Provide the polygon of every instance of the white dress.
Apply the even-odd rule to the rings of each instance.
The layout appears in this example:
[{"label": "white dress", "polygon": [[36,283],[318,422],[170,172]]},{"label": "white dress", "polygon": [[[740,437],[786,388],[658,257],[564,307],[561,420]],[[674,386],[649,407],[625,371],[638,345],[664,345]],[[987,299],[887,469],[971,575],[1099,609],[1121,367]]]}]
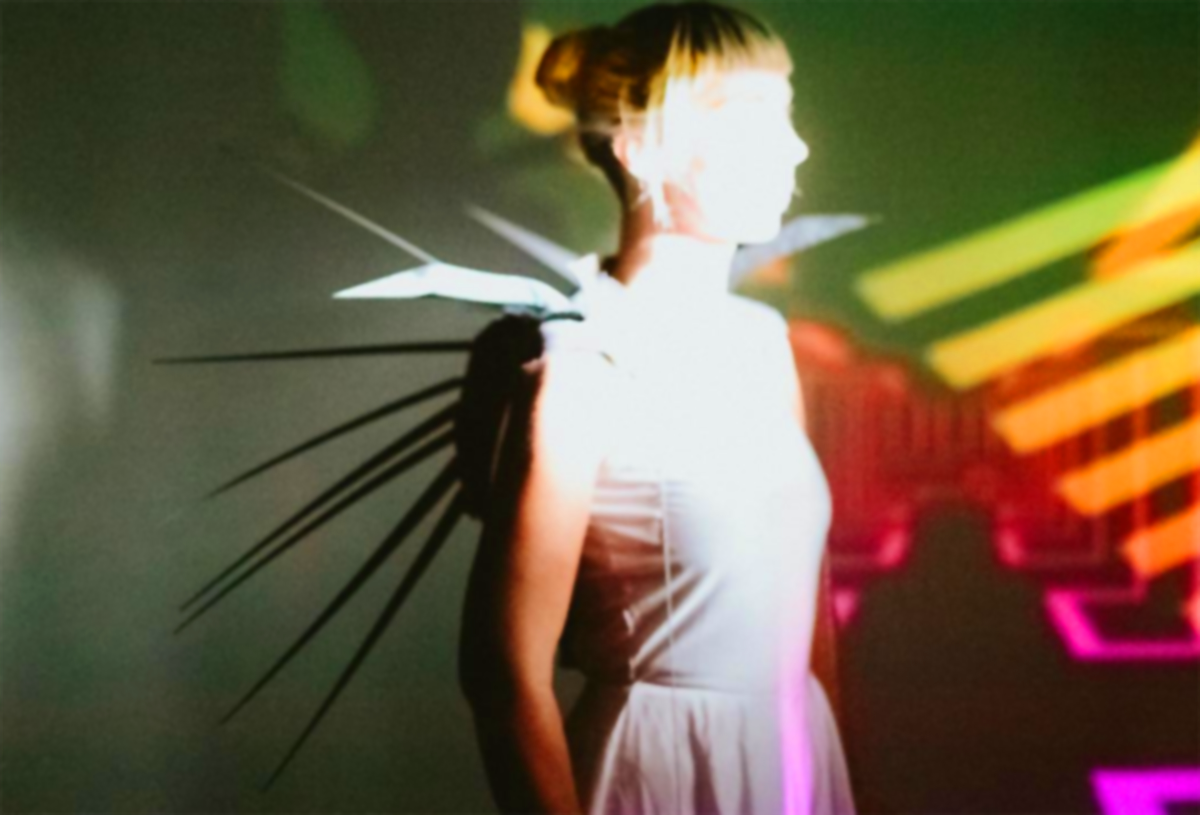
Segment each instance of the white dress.
[{"label": "white dress", "polygon": [[603,353],[614,363],[619,431],[599,474],[564,643],[567,654],[586,676],[584,690],[565,721],[577,787],[587,815],[853,815],[855,808],[842,746],[826,693],[808,669],[819,569],[831,515],[830,493],[818,459],[793,412],[795,377],[785,320],[769,306],[724,291],[636,303],[622,283],[602,274],[589,297],[586,322],[558,320],[543,324],[546,353]]}]

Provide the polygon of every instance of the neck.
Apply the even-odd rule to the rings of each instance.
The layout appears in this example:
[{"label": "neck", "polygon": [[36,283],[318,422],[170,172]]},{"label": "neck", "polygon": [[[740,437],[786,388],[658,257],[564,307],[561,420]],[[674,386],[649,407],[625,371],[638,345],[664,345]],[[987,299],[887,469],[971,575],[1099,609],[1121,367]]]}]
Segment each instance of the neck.
[{"label": "neck", "polygon": [[624,242],[616,255],[606,259],[609,274],[624,285],[630,296],[638,300],[655,301],[665,298],[674,300],[716,297],[728,292],[732,259],[738,245],[728,241],[714,242],[687,234],[658,232],[644,235],[636,241]]}]

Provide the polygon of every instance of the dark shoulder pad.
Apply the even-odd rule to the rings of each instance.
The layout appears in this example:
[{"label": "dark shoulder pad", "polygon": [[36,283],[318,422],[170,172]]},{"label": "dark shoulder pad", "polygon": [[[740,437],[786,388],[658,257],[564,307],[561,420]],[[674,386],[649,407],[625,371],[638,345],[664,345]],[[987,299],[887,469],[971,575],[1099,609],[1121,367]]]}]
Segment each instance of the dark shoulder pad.
[{"label": "dark shoulder pad", "polygon": [[469,513],[477,518],[482,516],[490,486],[493,461],[507,411],[519,385],[523,366],[541,356],[544,348],[540,319],[531,315],[507,314],[488,324],[473,340],[455,423],[455,442],[464,498]]}]

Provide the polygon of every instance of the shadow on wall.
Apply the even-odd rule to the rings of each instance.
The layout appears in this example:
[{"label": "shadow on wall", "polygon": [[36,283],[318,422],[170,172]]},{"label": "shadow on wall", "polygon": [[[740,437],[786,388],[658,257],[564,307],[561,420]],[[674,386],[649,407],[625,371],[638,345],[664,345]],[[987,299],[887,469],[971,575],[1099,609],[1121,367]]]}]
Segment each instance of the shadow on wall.
[{"label": "shadow on wall", "polygon": [[[252,590],[226,617],[184,641],[170,637],[176,607],[199,581],[260,533],[273,512],[337,471],[343,462],[326,458],[319,474],[295,468],[277,485],[198,523],[165,525],[222,474],[398,392],[421,387],[435,363],[332,372],[333,388],[310,367],[166,377],[150,358],[226,347],[298,346],[469,334],[477,318],[446,310],[355,307],[331,300],[329,293],[407,264],[410,258],[219,153],[225,143],[254,154],[439,252],[471,264],[459,202],[487,190],[490,168],[474,151],[474,124],[503,100],[521,32],[518,3],[8,4],[3,11],[4,239],[0,251],[0,725],[5,811],[464,811],[490,808],[467,709],[457,705],[452,664],[460,594],[427,585],[411,612],[424,627],[392,633],[282,782],[265,797],[257,791],[364,631],[360,615],[245,721],[218,731],[216,723],[320,602],[362,553],[337,547],[374,536],[373,521],[390,521],[407,498],[393,495],[374,519],[356,520],[286,580]],[[440,567],[453,583],[465,571],[470,547],[452,546]],[[336,91],[338,76],[356,87],[352,100]]]},{"label": "shadow on wall", "polygon": [[1087,811],[1052,807],[1057,788],[1037,783],[1048,766],[1057,787],[1070,787],[1065,778],[1052,775],[1066,770],[1045,745],[1046,726],[1034,726],[1031,716],[1048,716],[1061,687],[1061,666],[1041,616],[1038,590],[1018,575],[1000,567],[991,548],[989,516],[983,510],[960,505],[930,507],[916,529],[911,559],[864,597],[861,616],[846,638],[842,652],[849,707],[849,748],[858,771],[865,812],[950,812]]}]

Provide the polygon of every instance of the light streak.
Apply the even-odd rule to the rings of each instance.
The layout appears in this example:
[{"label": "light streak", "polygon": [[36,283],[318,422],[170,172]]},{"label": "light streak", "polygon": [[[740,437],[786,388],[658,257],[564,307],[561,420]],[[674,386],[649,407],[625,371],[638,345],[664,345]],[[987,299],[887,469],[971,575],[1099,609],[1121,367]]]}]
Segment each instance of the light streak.
[{"label": "light streak", "polygon": [[[1015,279],[1092,246],[1112,232],[1160,184],[1169,171],[1180,174],[1193,183],[1194,197],[1200,202],[1200,156],[1193,157],[1183,169],[1176,168],[1177,159],[1152,166],[1069,199],[1052,204],[942,246],[866,271],[856,282],[858,293],[882,319],[897,322]],[[1156,209],[1135,214],[1130,224],[1137,224],[1153,218]]]},{"label": "light streak", "polygon": [[1026,454],[1049,446],[1183,388],[1194,380],[1200,380],[1200,327],[1195,327],[1151,346],[1132,353],[995,413],[991,421],[994,428],[1017,453]]},{"label": "light streak", "polygon": [[1086,283],[1008,315],[933,344],[925,354],[927,361],[949,384],[960,389],[969,387],[1023,364],[1095,338],[1117,326],[1200,293],[1200,240],[1196,240],[1173,254],[1142,263],[1136,270],[1115,279]]},{"label": "light streak", "polygon": [[1168,482],[1200,467],[1200,415],[1188,421],[1140,440],[1116,453],[1061,476],[1055,483],[1055,489],[1077,510],[1085,515],[1097,515],[1133,498],[1144,494]]}]

